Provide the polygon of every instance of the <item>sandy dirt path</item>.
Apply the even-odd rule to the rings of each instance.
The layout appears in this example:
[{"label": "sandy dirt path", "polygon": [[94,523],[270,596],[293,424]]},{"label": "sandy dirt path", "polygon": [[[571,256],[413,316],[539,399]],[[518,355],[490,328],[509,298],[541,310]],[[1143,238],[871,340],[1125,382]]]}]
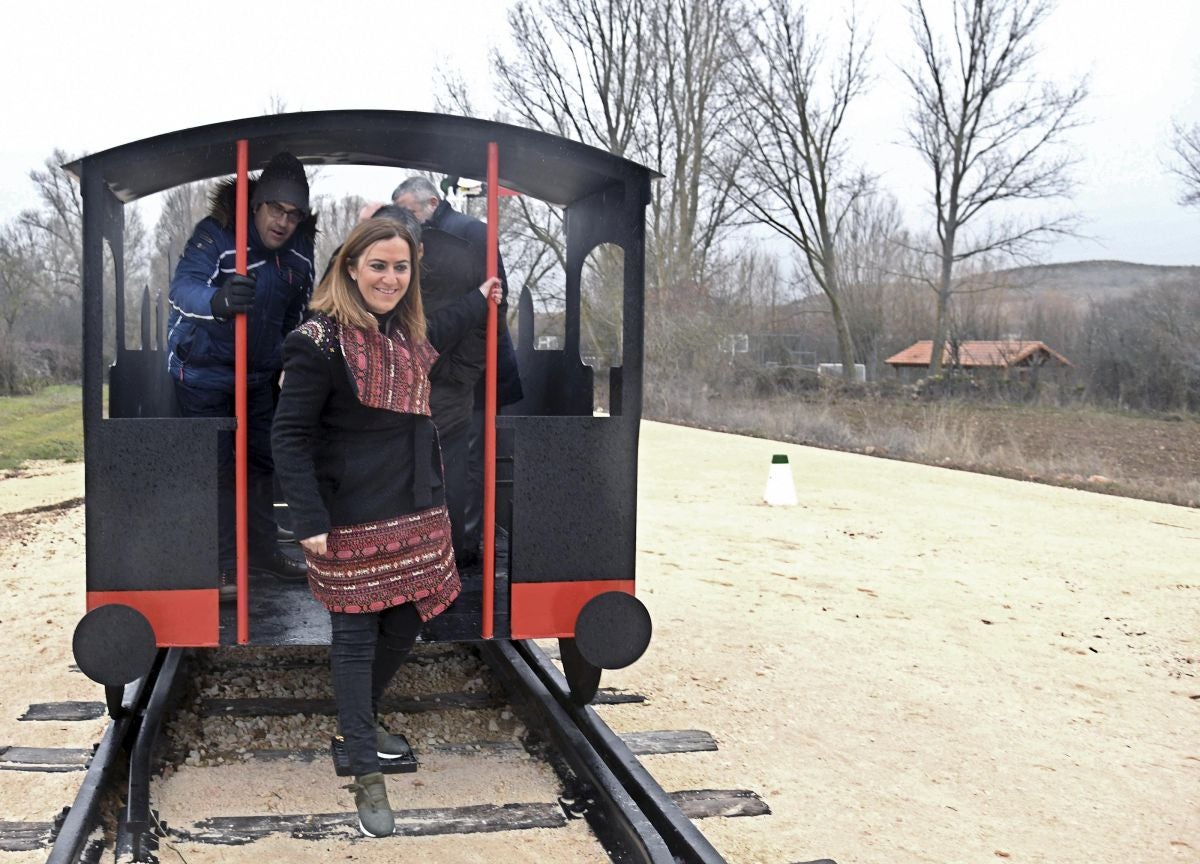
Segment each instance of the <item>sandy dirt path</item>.
[{"label": "sandy dirt path", "polygon": [[[647,693],[646,705],[599,708],[618,731],[696,728],[715,734],[719,751],[645,758],[665,788],[747,788],[764,796],[773,816],[703,820],[699,826],[730,861],[784,864],[824,857],[850,862],[990,862],[1200,861],[1200,545],[1200,511],[647,422],[642,435],[638,528],[639,592],[655,619],[655,638],[645,658],[602,683]],[[52,513],[30,546],[0,549],[5,588],[0,614],[10,635],[0,652],[28,673],[2,681],[4,740],[40,746],[77,746],[97,727],[41,728],[36,739],[14,719],[29,701],[97,698],[93,685],[66,669],[82,583],[81,509]],[[81,470],[67,465],[56,480],[36,476],[0,479],[0,513],[80,496]],[[800,505],[774,509],[760,502],[771,456],[789,454]],[[36,787],[0,789],[0,799],[23,795],[21,809],[0,818],[50,819]]]},{"label": "sandy dirt path", "polygon": [[[657,627],[648,656],[604,682],[648,693],[644,716],[601,708],[614,725],[688,724],[711,731],[722,745],[717,753],[647,760],[665,788],[751,788],[773,807],[772,817],[705,821],[701,828],[732,862],[790,862],[829,857],[842,862],[986,862],[1200,861],[1200,511],[647,422],[643,427],[639,504],[639,589]],[[770,456],[788,454],[801,505],[775,509],[761,503]]]}]

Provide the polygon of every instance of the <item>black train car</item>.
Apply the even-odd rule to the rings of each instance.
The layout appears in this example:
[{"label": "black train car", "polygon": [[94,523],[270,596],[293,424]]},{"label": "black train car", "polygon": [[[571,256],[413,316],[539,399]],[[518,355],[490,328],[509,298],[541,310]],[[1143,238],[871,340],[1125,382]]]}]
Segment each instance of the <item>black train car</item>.
[{"label": "black train car", "polygon": [[[485,609],[481,572],[467,571],[462,596],[422,633],[425,641],[480,640],[490,620],[492,639],[558,638],[572,692],[582,701],[594,695],[601,669],[627,666],[643,653],[651,636],[649,616],[634,596],[637,459],[643,376],[645,213],[655,172],[609,153],[547,134],[475,119],[415,112],[331,111],[262,116],[174,132],[92,154],[66,166],[81,182],[83,202],[83,294],[87,613],[76,628],[73,648],[79,667],[116,697],[123,686],[147,672],[158,648],[328,643],[328,617],[303,585],[251,581],[244,620],[218,600],[216,475],[218,435],[236,426],[236,420],[178,418],[167,373],[161,294],[157,307],[146,292],[141,305],[140,347],[125,345],[124,205],[168,188],[233,173],[239,139],[248,142],[249,168],[262,167],[276,152],[289,151],[307,165],[368,165],[422,170],[457,176],[485,177],[490,141],[498,145],[500,186],[564,208],[566,238],[564,345],[559,350],[535,350],[533,302],[526,291],[519,299],[518,357],[526,398],[497,419],[501,476],[496,519],[499,531],[491,609]],[[621,364],[607,369],[609,416],[594,413],[593,368],[581,361],[581,287],[585,260],[602,243],[622,249]],[[104,366],[105,326],[115,326],[115,363]],[[111,256],[114,284],[106,285],[106,245]]]}]

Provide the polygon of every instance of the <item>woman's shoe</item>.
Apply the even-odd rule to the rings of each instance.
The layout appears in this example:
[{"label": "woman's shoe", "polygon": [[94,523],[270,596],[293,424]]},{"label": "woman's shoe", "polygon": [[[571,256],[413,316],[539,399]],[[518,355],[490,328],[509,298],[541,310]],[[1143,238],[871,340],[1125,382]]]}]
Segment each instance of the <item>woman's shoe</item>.
[{"label": "woman's shoe", "polygon": [[237,586],[237,569],[227,568],[220,571],[218,591],[219,593],[219,602],[224,603],[236,600],[238,591]]},{"label": "woman's shoe", "polygon": [[404,738],[392,734],[377,720],[375,726],[375,737],[378,757],[382,759],[393,759],[411,755],[412,751]]},{"label": "woman's shoe", "polygon": [[366,836],[376,838],[389,836],[394,833],[395,821],[388,799],[383,773],[373,772],[368,774],[355,777],[355,782],[344,787],[354,792],[359,821],[359,829]]}]

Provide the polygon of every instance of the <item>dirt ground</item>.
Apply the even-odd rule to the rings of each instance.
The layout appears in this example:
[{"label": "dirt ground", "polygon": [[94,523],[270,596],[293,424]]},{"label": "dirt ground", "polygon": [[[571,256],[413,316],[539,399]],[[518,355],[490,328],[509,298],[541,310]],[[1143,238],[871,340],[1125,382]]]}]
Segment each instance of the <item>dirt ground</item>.
[{"label": "dirt ground", "polygon": [[[655,637],[645,658],[602,683],[647,694],[644,706],[603,706],[598,710],[617,730],[688,729],[709,730],[721,745],[717,752],[645,757],[664,788],[751,789],[773,809],[770,817],[703,820],[700,827],[729,861],[786,864],[825,857],[850,862],[987,862],[1200,861],[1200,581],[1196,571],[1200,516],[1197,510],[896,461],[647,422],[643,425],[639,483],[638,587],[654,619]],[[101,725],[16,724],[15,719],[30,701],[96,698],[95,688],[68,668],[71,630],[82,609],[81,506],[3,517],[7,539],[0,551],[6,664],[26,671],[1,683],[3,741],[35,746],[78,746]],[[80,497],[82,471],[75,465],[0,479],[0,512],[9,513]],[[24,775],[0,787],[1,819],[49,819],[59,792]],[[787,453],[800,504],[770,508],[761,502],[770,458]]]}]

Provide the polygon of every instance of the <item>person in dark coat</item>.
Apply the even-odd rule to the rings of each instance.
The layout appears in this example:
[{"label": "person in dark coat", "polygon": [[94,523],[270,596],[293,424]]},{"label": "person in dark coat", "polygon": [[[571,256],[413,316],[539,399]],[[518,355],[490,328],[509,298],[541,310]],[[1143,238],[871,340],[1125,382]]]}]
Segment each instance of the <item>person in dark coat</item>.
[{"label": "person in dark coat", "polygon": [[284,347],[284,374],[272,435],[277,475],[308,565],[309,590],[330,611],[332,676],[340,730],[355,778],[353,789],[362,832],[370,837],[391,835],[395,825],[378,759],[403,754],[407,748],[383,727],[377,716],[380,697],[414,643],[421,624],[445,610],[457,597],[461,585],[454,558],[437,437],[430,415],[430,372],[442,348],[456,344],[486,317],[488,299],[500,302],[499,280],[491,280],[426,317],[417,265],[417,242],[401,223],[389,218],[370,218],[353,228],[309,304],[314,315],[287,337]]},{"label": "person in dark coat", "polygon": [[[433,419],[437,427],[446,465],[447,498],[459,563],[465,567],[478,561],[481,529],[482,471],[472,472],[472,466],[482,465],[482,435],[471,435],[477,388],[486,366],[486,321],[442,355],[431,372]],[[486,277],[486,223],[454,210],[427,178],[419,175],[407,179],[393,191],[392,202],[412,212],[422,223],[422,292],[426,310],[434,311],[468,293]],[[510,404],[522,398],[516,356],[507,325],[507,302],[503,300],[498,311],[497,347],[498,363],[498,405]],[[507,283],[503,260],[498,256],[498,275],[507,299]],[[481,411],[475,428],[482,428]]]},{"label": "person in dark coat", "polygon": [[[273,511],[272,461],[270,431],[284,338],[296,325],[313,289],[316,218],[309,210],[309,188],[302,164],[290,153],[278,153],[249,187],[251,218],[248,226],[247,273],[241,276],[235,272],[235,180],[218,185],[212,196],[210,215],[196,226],[173,275],[169,293],[168,366],[183,417],[230,417],[235,414],[234,319],[238,313],[247,313],[248,517],[250,566],[289,580],[304,579],[304,567],[279,550]],[[224,600],[236,596],[236,546],[233,432],[221,434],[218,458],[218,540],[221,595]]]}]

